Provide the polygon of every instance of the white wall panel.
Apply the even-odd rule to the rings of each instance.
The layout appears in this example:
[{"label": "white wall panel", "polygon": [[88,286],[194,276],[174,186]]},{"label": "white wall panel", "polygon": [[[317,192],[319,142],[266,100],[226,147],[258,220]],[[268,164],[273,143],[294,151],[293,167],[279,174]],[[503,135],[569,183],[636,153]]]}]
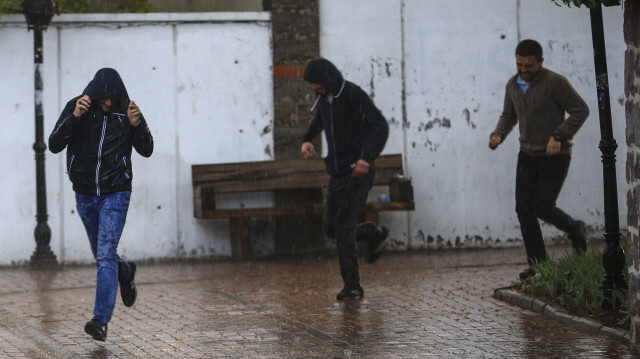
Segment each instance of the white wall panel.
[{"label": "white wall panel", "polygon": [[269,26],[250,24],[205,24],[180,26],[177,30],[176,42],[178,55],[176,60],[177,86],[178,150],[179,181],[178,185],[181,249],[185,256],[214,255],[230,255],[229,220],[196,220],[193,216],[193,192],[191,182],[191,164],[217,163],[271,160],[273,152],[273,87],[270,44],[271,31]]},{"label": "white wall panel", "polygon": [[[370,93],[375,83],[375,102],[388,114],[405,106],[407,124],[403,136],[393,137],[390,142],[392,148],[403,148],[409,172],[413,179],[417,209],[410,219],[408,238],[403,238],[406,226],[396,216],[382,218],[400,230],[392,230],[393,244],[399,249],[407,247],[418,248],[500,246],[521,244],[519,226],[514,207],[516,157],[519,148],[517,128],[496,152],[487,148],[488,138],[501,112],[506,81],[516,72],[514,50],[519,40],[528,37],[537,39],[545,48],[545,65],[566,75],[589,104],[592,114],[576,138],[572,166],[558,204],[576,217],[584,220],[592,227],[602,231],[602,169],[597,144],[600,137],[595,93],[589,13],[586,9],[559,7],[549,1],[525,0],[495,0],[476,2],[465,0],[438,1],[434,0],[354,1],[325,0],[320,3],[322,56],[332,59],[341,70]],[[624,47],[622,35],[622,10],[618,7],[604,9],[614,124],[619,147],[618,174],[619,199],[624,202],[626,187],[624,180],[624,122],[622,82]],[[379,83],[375,72],[367,71],[377,58],[392,57],[391,68],[404,62],[404,87],[393,81]],[[544,224],[545,235],[550,238],[561,234]],[[626,209],[621,205],[620,218],[626,218]],[[380,96],[382,86],[392,89]],[[406,94],[405,104],[401,102],[402,89]],[[399,137],[404,143],[396,145]]]}]

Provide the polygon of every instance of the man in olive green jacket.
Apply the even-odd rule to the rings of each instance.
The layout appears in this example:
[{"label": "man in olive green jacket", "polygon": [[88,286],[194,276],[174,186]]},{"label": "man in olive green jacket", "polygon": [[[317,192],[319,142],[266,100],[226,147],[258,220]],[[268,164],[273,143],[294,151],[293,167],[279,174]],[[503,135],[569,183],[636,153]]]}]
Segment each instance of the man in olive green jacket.
[{"label": "man in olive green jacket", "polygon": [[[494,131],[490,135],[489,147],[494,150],[501,144],[517,123],[519,123],[520,141],[516,179],[516,209],[527,254],[529,265],[548,259],[538,219],[542,219],[568,234],[574,248],[579,253],[586,251],[585,223],[574,219],[556,206],[556,201],[568,172],[571,157],[572,139],[589,115],[588,106],[564,76],[542,67],[542,48],[539,43],[533,40],[523,40],[516,48],[517,73],[507,81],[503,112]],[[520,279],[525,279],[536,274],[530,267],[520,274]],[[565,119],[565,113],[570,115]]]}]

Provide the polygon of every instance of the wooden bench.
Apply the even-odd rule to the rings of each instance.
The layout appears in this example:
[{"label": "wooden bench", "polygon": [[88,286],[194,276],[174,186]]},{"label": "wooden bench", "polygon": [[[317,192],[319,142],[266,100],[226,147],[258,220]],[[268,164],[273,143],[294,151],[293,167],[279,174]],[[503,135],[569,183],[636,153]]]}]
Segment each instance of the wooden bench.
[{"label": "wooden bench", "polygon": [[[302,159],[233,163],[192,165],[192,179],[194,194],[194,217],[201,219],[229,219],[232,250],[232,258],[243,258],[251,255],[251,242],[249,237],[248,222],[251,217],[280,216],[302,216],[323,214],[323,203],[309,203],[302,205],[286,205],[252,208],[216,208],[216,196],[224,194],[280,191],[327,188],[330,178],[326,173],[324,161],[320,158],[307,160]],[[407,211],[414,210],[413,193],[411,182],[403,177],[402,162],[402,155],[382,155],[376,161],[376,175],[373,186],[388,186],[388,201],[383,201],[367,203],[365,210],[365,220],[378,223],[380,211]]]}]

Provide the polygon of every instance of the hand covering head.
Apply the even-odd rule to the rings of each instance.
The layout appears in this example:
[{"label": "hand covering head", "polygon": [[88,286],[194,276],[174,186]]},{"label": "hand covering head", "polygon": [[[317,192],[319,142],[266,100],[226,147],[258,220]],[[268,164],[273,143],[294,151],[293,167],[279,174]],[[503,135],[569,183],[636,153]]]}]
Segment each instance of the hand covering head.
[{"label": "hand covering head", "polygon": [[124,84],[120,76],[116,70],[111,68],[102,68],[96,72],[94,77],[85,88],[81,96],[88,95],[93,103],[101,99],[113,99],[118,101],[117,108],[125,112],[129,102],[129,97]]}]

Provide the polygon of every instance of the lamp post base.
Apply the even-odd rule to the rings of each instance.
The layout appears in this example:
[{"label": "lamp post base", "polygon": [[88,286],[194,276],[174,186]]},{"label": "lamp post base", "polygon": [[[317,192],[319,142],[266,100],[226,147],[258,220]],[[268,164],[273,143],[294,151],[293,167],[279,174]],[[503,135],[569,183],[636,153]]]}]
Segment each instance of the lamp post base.
[{"label": "lamp post base", "polygon": [[600,288],[604,294],[605,298],[602,304],[602,308],[606,310],[610,310],[620,307],[620,302],[613,292],[615,289],[624,290],[628,290],[628,284],[624,277],[625,255],[624,251],[620,244],[621,234],[617,233],[610,234],[606,233],[604,236],[606,244],[603,253],[603,266],[605,270],[605,274],[604,279]]},{"label": "lamp post base", "polygon": [[48,246],[37,246],[36,250],[31,257],[30,264],[30,268],[34,270],[57,270],[61,268],[57,260],[55,255]]}]

